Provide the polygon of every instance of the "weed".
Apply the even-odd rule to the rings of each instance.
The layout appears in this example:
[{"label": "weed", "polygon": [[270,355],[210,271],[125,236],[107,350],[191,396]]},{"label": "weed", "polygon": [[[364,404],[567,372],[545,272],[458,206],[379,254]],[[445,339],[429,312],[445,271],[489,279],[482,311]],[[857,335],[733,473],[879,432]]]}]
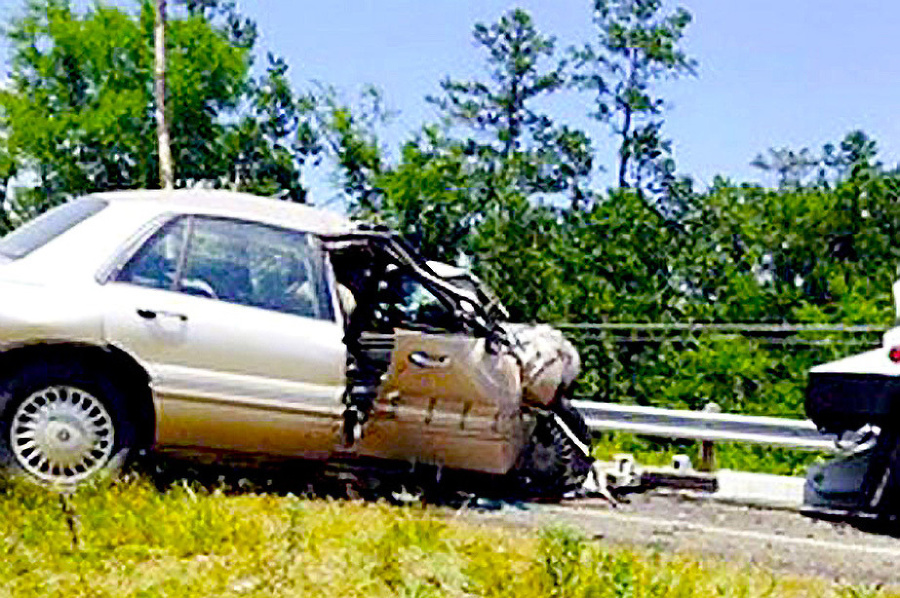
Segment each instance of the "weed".
[{"label": "weed", "polygon": [[703,562],[687,557],[603,546],[570,529],[550,529],[536,534],[468,523],[447,510],[419,506],[401,507],[356,501],[316,500],[265,494],[233,494],[179,482],[162,491],[138,477],[122,482],[85,487],[66,497],[63,509],[59,494],[29,485],[9,485],[0,492],[0,596],[17,597],[240,596],[402,596],[419,598],[470,596],[532,598],[654,598],[792,596],[830,596],[834,598],[864,598],[888,596],[878,588],[833,587],[821,581],[783,579],[762,571],[747,571],[726,563]]}]

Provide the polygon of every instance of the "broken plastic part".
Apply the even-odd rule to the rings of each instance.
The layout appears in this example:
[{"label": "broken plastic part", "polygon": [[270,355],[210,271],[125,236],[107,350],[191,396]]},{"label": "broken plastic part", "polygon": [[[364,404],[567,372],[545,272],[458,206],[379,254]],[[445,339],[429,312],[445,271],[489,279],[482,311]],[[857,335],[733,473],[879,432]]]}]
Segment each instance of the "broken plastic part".
[{"label": "broken plastic part", "polygon": [[854,431],[846,431],[834,442],[841,452],[847,454],[853,454],[865,451],[871,449],[876,443],[881,430],[878,426],[867,424]]}]

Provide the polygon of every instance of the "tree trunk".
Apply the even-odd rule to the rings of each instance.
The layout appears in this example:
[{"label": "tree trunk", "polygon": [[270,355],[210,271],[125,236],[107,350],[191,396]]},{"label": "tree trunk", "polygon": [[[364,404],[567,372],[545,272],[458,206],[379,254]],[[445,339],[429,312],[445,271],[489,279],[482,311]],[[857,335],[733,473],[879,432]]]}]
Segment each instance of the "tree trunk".
[{"label": "tree trunk", "polygon": [[629,146],[630,142],[630,134],[632,115],[631,106],[626,103],[624,107],[624,119],[622,133],[622,140],[619,153],[618,186],[625,189],[628,185],[626,178],[627,174],[627,166],[631,150]]},{"label": "tree trunk", "polygon": [[515,77],[511,83],[510,100],[507,108],[508,128],[508,135],[504,145],[503,156],[506,160],[512,155],[515,148],[515,144],[520,134],[519,113],[520,100],[519,97],[518,81]]},{"label": "tree trunk", "polygon": [[155,96],[158,142],[159,171],[160,187],[164,189],[173,189],[173,171],[169,132],[166,118],[165,99],[166,94],[165,77],[165,34],[166,12],[166,0],[157,0],[156,9],[154,34],[155,48]]},{"label": "tree trunk", "polygon": [[629,91],[635,88],[637,83],[636,79],[637,73],[637,51],[633,48],[626,51],[626,55],[629,66],[628,84],[623,95],[620,99],[624,111],[623,120],[623,125],[621,133],[622,137],[622,142],[620,148],[620,159],[618,175],[618,184],[620,188],[624,188],[628,187],[627,174],[627,166],[632,153],[631,140],[631,132],[633,112]]}]

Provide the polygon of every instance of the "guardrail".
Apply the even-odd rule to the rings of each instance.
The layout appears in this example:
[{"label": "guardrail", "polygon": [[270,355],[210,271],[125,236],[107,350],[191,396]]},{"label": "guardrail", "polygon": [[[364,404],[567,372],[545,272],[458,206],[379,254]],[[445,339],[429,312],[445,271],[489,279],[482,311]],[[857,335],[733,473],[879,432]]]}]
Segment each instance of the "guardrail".
[{"label": "guardrail", "polygon": [[693,439],[705,441],[729,441],[771,445],[806,450],[837,452],[834,436],[820,434],[816,427],[811,421],[780,418],[668,409],[580,400],[576,400],[571,403],[581,412],[592,431],[619,431],[658,437]]},{"label": "guardrail", "polygon": [[709,331],[723,333],[788,333],[811,332],[832,332],[858,334],[876,333],[881,334],[887,329],[883,326],[867,325],[822,324],[778,324],[681,322],[662,323],[611,322],[601,323],[563,323],[553,323],[554,327],[564,331],[614,331],[625,332],[644,331],[667,332],[692,332]]}]

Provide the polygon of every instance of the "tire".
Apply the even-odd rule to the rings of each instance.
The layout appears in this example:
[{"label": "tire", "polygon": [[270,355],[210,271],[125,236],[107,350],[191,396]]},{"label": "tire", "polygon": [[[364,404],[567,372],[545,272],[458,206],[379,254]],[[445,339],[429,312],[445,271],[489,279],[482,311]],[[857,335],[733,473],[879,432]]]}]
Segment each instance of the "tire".
[{"label": "tire", "polygon": [[[514,472],[517,487],[524,495],[546,499],[561,499],[566,493],[579,489],[583,484],[591,468],[592,460],[579,449],[560,426],[556,417],[551,413],[540,413],[530,440],[520,456]],[[570,424],[564,420],[563,423],[571,428]],[[577,435],[579,431],[571,430]],[[574,412],[580,419],[580,414]]]},{"label": "tire", "polygon": [[99,478],[115,476],[123,466],[135,442],[135,428],[125,408],[124,394],[112,379],[80,361],[54,361],[25,363],[18,371],[0,385],[0,467],[5,476],[22,478],[42,485],[54,487],[70,487]]},{"label": "tire", "polygon": [[900,433],[892,430],[884,430],[878,437],[864,478],[861,487],[861,494],[865,501],[863,509],[884,517],[893,517],[900,516]]}]

